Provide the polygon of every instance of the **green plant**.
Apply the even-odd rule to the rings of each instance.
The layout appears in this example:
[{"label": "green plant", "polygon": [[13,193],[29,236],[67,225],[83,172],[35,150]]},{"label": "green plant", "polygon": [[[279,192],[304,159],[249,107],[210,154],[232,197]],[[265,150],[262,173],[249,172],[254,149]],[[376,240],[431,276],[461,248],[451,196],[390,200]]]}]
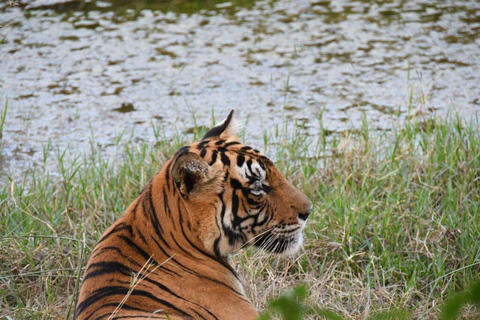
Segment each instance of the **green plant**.
[{"label": "green plant", "polygon": [[467,305],[470,304],[476,307],[480,312],[480,281],[476,281],[471,283],[467,289],[461,292],[455,294],[449,298],[443,308],[442,317],[443,320],[451,320],[458,319],[461,313],[462,308]]},{"label": "green plant", "polygon": [[295,288],[290,291],[268,302],[265,310],[258,318],[258,320],[271,320],[276,314],[281,316],[281,319],[286,320],[301,320],[308,315],[314,315],[323,319],[334,320],[341,320],[343,318],[333,311],[326,309],[322,309],[317,306],[310,307],[305,304],[305,301],[309,294],[305,285],[295,287]]},{"label": "green plant", "polygon": [[0,140],[2,139],[3,135],[4,127],[7,116],[8,106],[8,99],[7,97],[5,104],[5,108],[4,106],[3,110],[0,110]]},{"label": "green plant", "polygon": [[[296,287],[292,290],[268,302],[265,309],[258,318],[258,320],[269,320],[275,317],[275,315],[279,315],[282,320],[302,320],[306,316],[311,315],[315,317],[328,320],[340,320],[344,319],[341,315],[331,310],[325,309],[318,306],[306,306],[306,300],[309,295],[306,285]],[[466,289],[449,297],[446,303],[443,307],[442,316],[442,320],[457,320],[463,307],[469,304],[476,306],[480,310],[480,281],[473,281]],[[393,309],[377,313],[368,319],[375,320],[404,320],[411,319],[411,312],[399,309]]]}]

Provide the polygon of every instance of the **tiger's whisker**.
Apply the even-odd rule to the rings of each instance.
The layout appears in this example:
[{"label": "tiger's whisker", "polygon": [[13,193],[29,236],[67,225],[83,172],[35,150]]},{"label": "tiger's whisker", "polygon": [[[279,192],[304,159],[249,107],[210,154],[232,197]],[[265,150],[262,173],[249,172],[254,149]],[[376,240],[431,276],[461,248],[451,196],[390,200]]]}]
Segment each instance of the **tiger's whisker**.
[{"label": "tiger's whisker", "polygon": [[245,247],[253,241],[264,235],[274,229],[276,228],[274,227],[272,227],[255,236],[249,240],[244,243],[241,247],[234,251],[234,253],[237,252]]}]

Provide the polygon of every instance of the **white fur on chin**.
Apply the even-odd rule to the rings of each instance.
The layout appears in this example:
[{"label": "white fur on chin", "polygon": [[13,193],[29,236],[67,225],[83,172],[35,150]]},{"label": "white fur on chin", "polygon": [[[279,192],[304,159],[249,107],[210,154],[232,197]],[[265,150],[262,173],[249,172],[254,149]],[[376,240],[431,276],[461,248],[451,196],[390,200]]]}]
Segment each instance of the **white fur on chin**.
[{"label": "white fur on chin", "polygon": [[279,254],[282,256],[291,256],[298,252],[303,243],[303,237],[302,232],[299,232],[299,234],[295,242],[290,243],[286,250]]}]

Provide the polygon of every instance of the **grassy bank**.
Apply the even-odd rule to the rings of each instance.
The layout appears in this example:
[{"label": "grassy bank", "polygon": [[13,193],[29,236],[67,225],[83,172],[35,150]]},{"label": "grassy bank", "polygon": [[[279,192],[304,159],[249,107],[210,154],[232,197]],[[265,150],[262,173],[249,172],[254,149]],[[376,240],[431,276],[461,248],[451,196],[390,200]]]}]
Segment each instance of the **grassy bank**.
[{"label": "grassy bank", "polygon": [[[463,287],[480,274],[480,137],[478,124],[468,125],[451,116],[446,119],[418,119],[398,126],[391,132],[382,134],[370,131],[366,120],[361,130],[332,135],[327,131],[315,137],[309,136],[301,129],[291,131],[280,128],[265,135],[265,152],[275,160],[279,169],[312,199],[315,206],[306,234],[305,246],[300,254],[291,258],[272,257],[265,253],[251,249],[236,254],[233,263],[243,277],[246,290],[254,303],[260,310],[267,300],[300,283],[305,283],[310,291],[309,301],[334,310],[348,318],[363,319],[385,309],[398,308],[411,310],[414,318],[435,318],[446,296]],[[0,317],[9,315],[14,319],[47,319],[68,317],[75,303],[79,280],[87,257],[101,234],[124,210],[168,156],[184,143],[185,137],[179,136],[167,142],[159,132],[156,146],[127,143],[122,161],[112,164],[93,148],[89,157],[72,157],[67,166],[65,152],[57,152],[57,175],[53,176],[39,170],[28,173],[24,182],[6,182],[0,193]],[[479,316],[474,309],[466,308],[463,315],[472,319]]]}]

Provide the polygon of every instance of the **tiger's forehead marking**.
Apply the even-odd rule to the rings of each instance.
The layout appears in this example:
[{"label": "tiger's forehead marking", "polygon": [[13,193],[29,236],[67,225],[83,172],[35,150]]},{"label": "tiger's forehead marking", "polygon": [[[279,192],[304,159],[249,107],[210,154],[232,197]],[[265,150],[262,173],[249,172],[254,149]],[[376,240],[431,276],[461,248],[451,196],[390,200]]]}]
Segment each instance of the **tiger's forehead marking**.
[{"label": "tiger's forehead marking", "polygon": [[194,143],[189,146],[194,149],[200,150],[200,155],[203,156],[208,152],[216,152],[220,153],[233,152],[237,154],[237,158],[239,158],[239,166],[241,166],[246,156],[250,158],[266,158],[259,151],[248,146],[246,146],[234,139],[224,139],[214,140],[216,139],[208,140],[209,139],[200,142]]},{"label": "tiger's forehead marking", "polygon": [[238,162],[237,165],[236,170],[238,175],[245,181],[249,181],[255,178],[255,179],[259,179],[263,181],[266,179],[266,168],[260,164],[262,163],[257,161],[252,161],[252,159],[248,159],[250,160],[244,161],[242,165],[238,165]]},{"label": "tiger's forehead marking", "polygon": [[221,152],[232,151],[255,158],[263,158],[267,159],[261,152],[249,146],[244,145],[235,139],[221,139],[217,140],[213,139],[211,140],[207,139],[200,142],[197,142],[190,145],[191,148],[195,148],[201,151],[203,149],[215,149]]},{"label": "tiger's forehead marking", "polygon": [[195,147],[199,150],[206,148],[214,148],[220,150],[237,150],[245,146],[243,145],[238,141],[234,139],[220,139],[218,140],[214,139],[210,140],[208,139],[197,143],[194,143],[190,146]]},{"label": "tiger's forehead marking", "polygon": [[[253,177],[264,179],[266,178],[268,167],[274,164],[266,157],[257,150],[243,144],[234,139],[209,139],[192,144],[190,148],[200,150],[200,156],[206,159],[210,159],[210,164],[212,164],[219,158],[224,165],[236,170],[239,176],[244,180],[249,180]],[[227,151],[231,156],[227,156]]]}]

